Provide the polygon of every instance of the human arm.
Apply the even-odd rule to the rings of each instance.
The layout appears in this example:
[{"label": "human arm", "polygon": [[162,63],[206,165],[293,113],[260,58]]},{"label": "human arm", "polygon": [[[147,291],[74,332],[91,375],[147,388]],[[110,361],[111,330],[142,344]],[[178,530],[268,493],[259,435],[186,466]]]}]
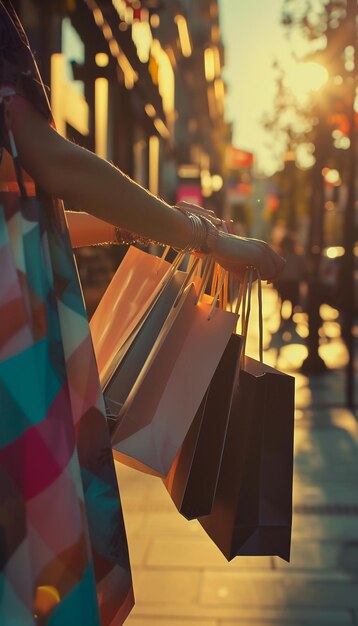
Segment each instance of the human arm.
[{"label": "human arm", "polygon": [[126,175],[111,164],[60,136],[32,106],[24,97],[16,95],[11,106],[11,124],[21,163],[24,168],[37,183],[47,192],[62,199],[69,205],[85,211],[101,220],[142,236],[183,249],[190,242],[191,226],[186,216],[169,205],[130,179]]},{"label": "human arm", "polygon": [[115,227],[111,224],[95,217],[85,212],[79,211],[65,211],[72,245],[75,248],[104,244],[110,244],[117,243],[115,232]]},{"label": "human arm", "polygon": [[[192,225],[184,212],[172,207],[133,181],[111,164],[60,136],[32,106],[24,97],[16,95],[11,104],[11,124],[22,166],[44,190],[64,200],[70,205],[86,211],[103,221],[144,237],[182,249],[190,245],[192,238]],[[240,272],[250,263],[258,268],[263,279],[272,279],[280,272],[284,263],[280,257],[265,243],[240,238],[220,232],[215,249],[210,250],[222,265],[228,264],[233,271]]]}]

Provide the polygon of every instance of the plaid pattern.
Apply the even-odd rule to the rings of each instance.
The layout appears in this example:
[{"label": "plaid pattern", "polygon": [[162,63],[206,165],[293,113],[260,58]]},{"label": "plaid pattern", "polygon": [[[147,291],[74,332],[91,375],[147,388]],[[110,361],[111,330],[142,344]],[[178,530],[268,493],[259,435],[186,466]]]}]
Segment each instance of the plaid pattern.
[{"label": "plaid pattern", "polygon": [[133,604],[132,584],[125,531],[96,365],[86,316],[62,205],[46,207],[35,198],[20,200],[17,193],[0,193],[0,549],[0,624],[11,626],[30,626],[41,624],[49,626],[116,626],[123,623]]}]

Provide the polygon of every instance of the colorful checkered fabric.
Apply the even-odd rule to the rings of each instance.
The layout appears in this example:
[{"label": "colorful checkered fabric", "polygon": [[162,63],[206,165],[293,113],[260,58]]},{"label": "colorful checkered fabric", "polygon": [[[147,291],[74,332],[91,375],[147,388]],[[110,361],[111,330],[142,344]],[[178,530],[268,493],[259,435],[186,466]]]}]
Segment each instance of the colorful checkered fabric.
[{"label": "colorful checkered fabric", "polygon": [[0,193],[0,625],[5,626],[117,626],[123,623],[133,604],[133,595],[126,537],[99,381],[86,315],[63,211],[60,205],[45,207],[35,197],[20,201],[18,193]]}]

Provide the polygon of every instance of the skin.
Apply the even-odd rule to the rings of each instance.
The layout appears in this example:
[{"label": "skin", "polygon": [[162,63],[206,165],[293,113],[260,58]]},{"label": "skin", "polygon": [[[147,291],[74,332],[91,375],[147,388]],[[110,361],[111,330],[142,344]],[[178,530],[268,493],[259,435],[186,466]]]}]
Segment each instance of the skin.
[{"label": "skin", "polygon": [[[37,110],[22,95],[16,95],[6,104],[5,111],[7,122],[13,132],[21,164],[30,176],[46,191],[85,212],[82,217],[70,217],[71,238],[74,246],[88,245],[102,241],[115,241],[113,225],[177,248],[185,248],[191,240],[191,224],[185,214],[156,197],[136,183],[107,161],[65,139],[54,130]],[[259,271],[262,279],[272,281],[281,273],[285,262],[263,241],[239,237],[220,231],[212,254],[221,265],[233,272],[241,274],[249,264]],[[219,223],[214,214],[194,205],[185,205],[192,210],[204,214],[216,225]]]}]

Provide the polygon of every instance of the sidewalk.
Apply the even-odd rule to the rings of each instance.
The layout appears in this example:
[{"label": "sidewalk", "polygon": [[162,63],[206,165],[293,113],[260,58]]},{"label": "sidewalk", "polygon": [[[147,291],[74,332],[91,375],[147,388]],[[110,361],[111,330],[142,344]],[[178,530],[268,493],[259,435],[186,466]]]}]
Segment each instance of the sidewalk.
[{"label": "sidewalk", "polygon": [[[265,292],[266,333],[266,361],[275,365],[278,356],[278,366],[296,377],[296,404],[294,510],[291,564],[277,558],[259,557],[241,557],[227,562],[196,521],[188,522],[177,513],[160,480],[117,464],[133,570],[136,606],[126,623],[130,626],[232,626],[238,624],[253,626],[269,625],[299,626],[303,625],[330,626],[358,625],[358,429],[355,417],[342,407],[344,376],[340,369],[321,376],[308,378],[293,371],[295,357],[302,359],[304,344],[298,334],[287,338],[282,345],[277,341],[275,297],[271,290]],[[324,355],[327,363],[339,363],[344,357],[344,349],[337,334],[333,309],[324,325],[327,336]],[[256,336],[249,341],[249,352],[255,352]],[[304,318],[297,325],[297,331],[304,335]]]}]

